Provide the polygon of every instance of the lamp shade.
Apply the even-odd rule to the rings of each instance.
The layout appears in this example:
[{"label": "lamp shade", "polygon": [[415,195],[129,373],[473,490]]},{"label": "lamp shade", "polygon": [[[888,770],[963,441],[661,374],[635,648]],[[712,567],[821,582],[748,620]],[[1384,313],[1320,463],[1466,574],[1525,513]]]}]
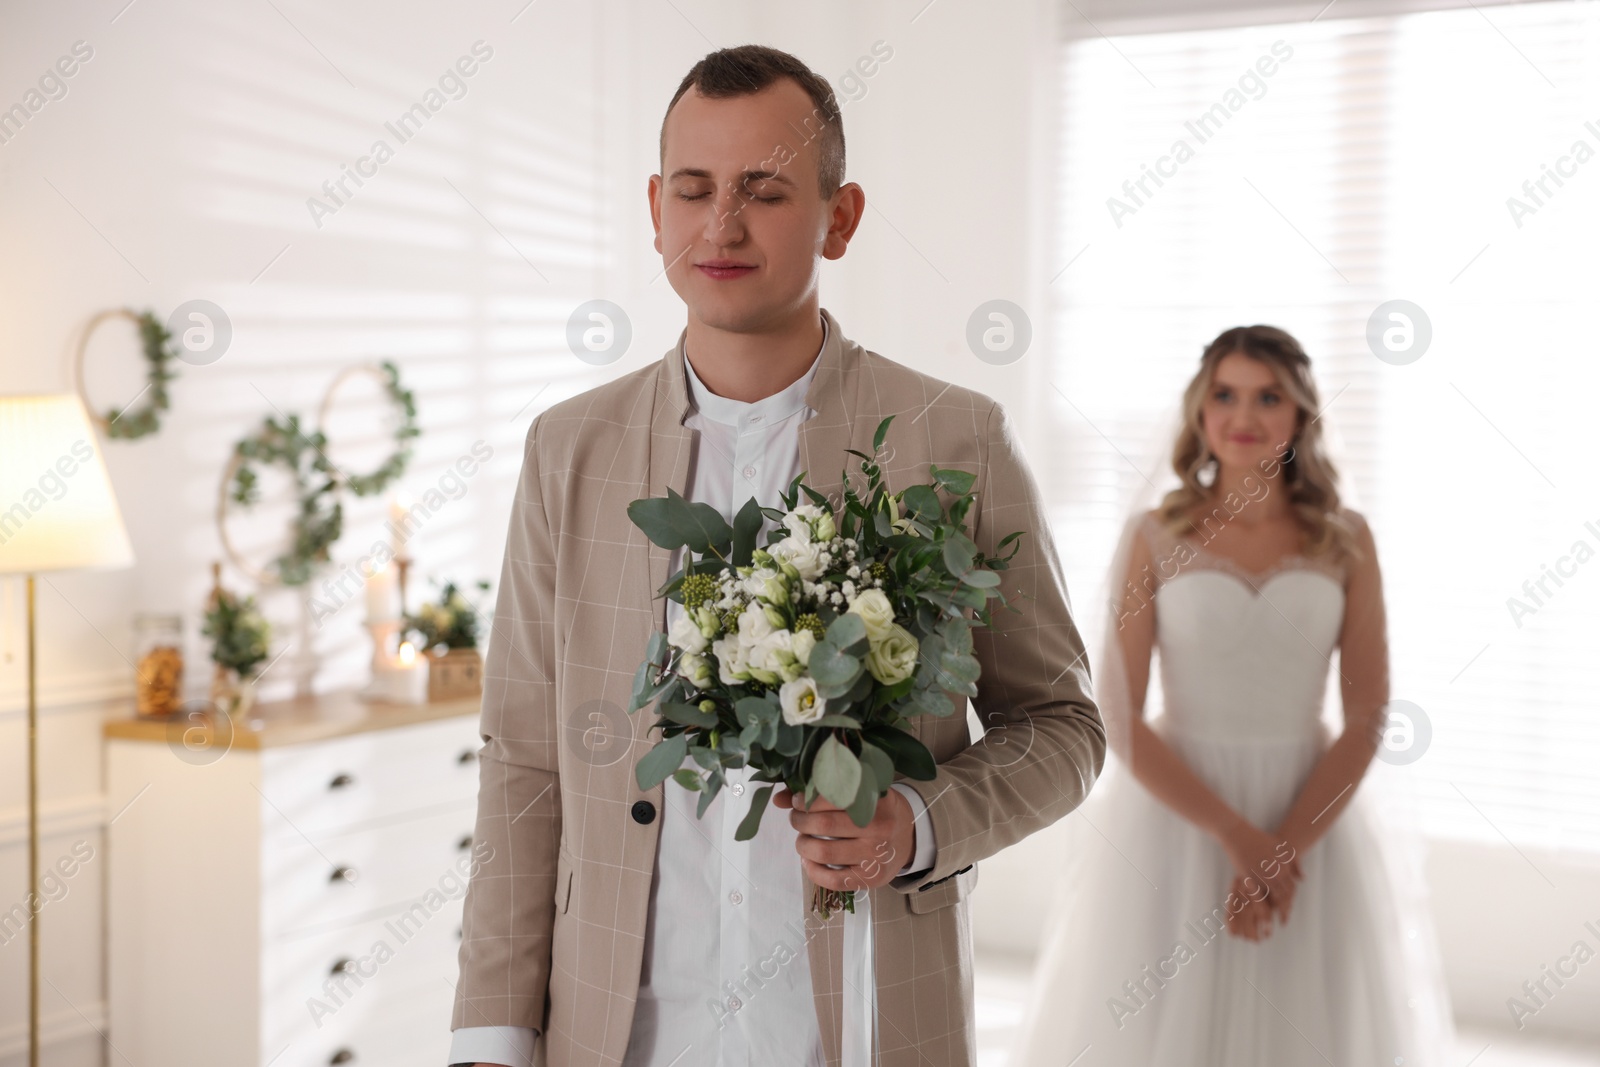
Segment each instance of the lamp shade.
[{"label": "lamp shade", "polygon": [[133,565],[134,557],[94,432],[80,400],[73,394],[0,396],[0,574],[82,569],[114,569]]}]

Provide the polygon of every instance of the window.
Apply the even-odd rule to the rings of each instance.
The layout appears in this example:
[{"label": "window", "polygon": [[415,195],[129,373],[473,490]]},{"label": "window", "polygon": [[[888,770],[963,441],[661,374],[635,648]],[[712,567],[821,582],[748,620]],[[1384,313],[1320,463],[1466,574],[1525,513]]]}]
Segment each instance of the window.
[{"label": "window", "polygon": [[[1061,82],[1059,186],[1050,293],[1056,340],[1047,393],[1058,453],[1072,459],[1044,475],[1063,531],[1075,601],[1095,605],[1122,511],[1142,475],[1165,465],[1169,416],[1206,343],[1227,326],[1264,322],[1288,328],[1311,353],[1346,491],[1377,532],[1389,605],[1393,696],[1421,705],[1433,725],[1431,748],[1409,769],[1430,835],[1600,853],[1600,458],[1595,443],[1600,374],[1594,319],[1600,304],[1600,3],[1533,3],[1365,18],[1272,25],[1100,37],[1068,6]],[[1419,305],[1432,329],[1428,349],[1402,366],[1377,359],[1366,340],[1369,316],[1395,298]],[[1097,612],[1084,611],[1091,647],[1099,648]]]}]

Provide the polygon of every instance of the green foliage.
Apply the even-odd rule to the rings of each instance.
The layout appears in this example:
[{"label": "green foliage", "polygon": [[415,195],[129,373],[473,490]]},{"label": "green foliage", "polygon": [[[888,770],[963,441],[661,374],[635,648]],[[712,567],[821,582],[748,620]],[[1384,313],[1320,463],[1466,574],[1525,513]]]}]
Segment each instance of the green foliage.
[{"label": "green foliage", "polygon": [[201,634],[213,640],[211,659],[222,666],[237,671],[241,679],[247,679],[258,665],[268,658],[271,632],[269,622],[259,613],[253,596],[242,598],[223,590],[206,611]]},{"label": "green foliage", "polygon": [[[776,685],[722,682],[711,648],[697,655],[712,664],[708,688],[697,689],[682,672],[686,656],[655,633],[635,677],[629,713],[656,702],[662,740],[638,767],[637,783],[646,790],[668,778],[701,793],[701,812],[720,788],[724,768],[751,767],[755,781],[784,784],[808,803],[820,795],[849,812],[854,823],[865,826],[897,775],[926,782],[936,776],[935,760],[908,723],[917,715],[950,716],[957,696],[973,697],[981,669],[972,644],[972,628],[992,625],[990,600],[1003,600],[1001,575],[1015,554],[1020,531],[1001,539],[994,555],[986,555],[972,539],[966,520],[976,502],[974,473],[928,466],[929,482],[893,493],[875,457],[853,450],[864,478],[852,482],[847,471],[838,508],[797,476],[780,495],[783,508],[760,508],[748,501],[730,526],[714,508],[689,501],[669,488],[665,497],[632,501],[629,517],[653,544],[669,549],[688,548],[685,565],[659,592],[693,609],[711,605],[710,625],[719,636],[737,633],[738,614],[717,604],[721,582],[778,564],[769,551],[790,535],[782,520],[804,502],[828,512],[838,539],[853,539],[860,583],[881,580],[895,623],[916,640],[915,672],[892,685],[879,682],[866,665],[882,631],[870,640],[863,616],[826,601],[764,600],[774,626],[817,638],[804,668],[826,710],[811,721],[791,724],[782,713]],[[755,835],[771,789],[757,791],[735,837],[741,841]],[[837,589],[846,578],[847,563],[835,556],[816,581]],[[764,516],[778,523],[764,548],[754,546]],[[880,421],[872,440],[875,455],[886,438],[893,416]],[[680,767],[686,754],[706,773]]]},{"label": "green foliage", "polygon": [[132,440],[159,431],[161,414],[169,409],[170,399],[167,385],[177,377],[173,362],[177,357],[177,351],[169,346],[171,332],[148,310],[138,315],[138,326],[146,369],[147,388],[143,392],[143,402],[138,409],[108,409],[104,416],[107,422],[106,433],[109,438]]},{"label": "green foliage", "polygon": [[291,528],[290,548],[272,561],[281,581],[290,587],[309,583],[319,566],[329,561],[331,545],[342,535],[343,511],[338,492],[347,488],[358,496],[369,496],[382,491],[402,476],[413,454],[409,441],[419,435],[414,395],[401,385],[397,366],[390,360],[381,363],[386,391],[403,416],[395,434],[395,450],[378,469],[366,475],[346,475],[327,458],[327,437],[319,430],[304,432],[298,414],[290,413],[281,419],[268,415],[258,430],[235,444],[236,463],[231,499],[248,507],[259,500],[259,478],[255,465],[280,466],[289,471],[295,482],[297,509]]},{"label": "green foliage", "polygon": [[[441,644],[450,649],[477,648],[479,620],[477,609],[457,588],[453,581],[447,581],[442,587],[438,600],[421,604],[416,614],[406,614],[403,618],[405,634],[417,634],[417,646],[423,651],[428,651]],[[475,584],[479,591],[485,591],[491,586],[488,581],[479,579]]]}]

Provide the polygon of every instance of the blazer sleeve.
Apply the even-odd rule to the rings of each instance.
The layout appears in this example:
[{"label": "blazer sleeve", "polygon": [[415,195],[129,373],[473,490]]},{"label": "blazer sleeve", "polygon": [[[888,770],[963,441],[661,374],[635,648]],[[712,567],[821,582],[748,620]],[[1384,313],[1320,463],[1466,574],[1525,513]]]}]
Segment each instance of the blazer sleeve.
[{"label": "blazer sleeve", "polygon": [[997,555],[997,543],[1012,531],[1022,531],[1019,548],[1001,577],[1005,600],[1020,610],[1015,613],[992,599],[993,629],[974,629],[974,652],[982,667],[974,707],[984,731],[983,738],[939,765],[932,781],[901,780],[923,794],[938,846],[934,866],[924,877],[890,884],[907,893],[946,878],[1060,819],[1081,804],[1104,766],[1106,734],[1093,696],[1086,648],[1072,616],[1060,560],[1036,484],[1022,454],[1014,426],[1003,407],[996,403],[989,412],[972,534],[982,554]]},{"label": "blazer sleeve", "polygon": [[555,559],[551,525],[543,492],[537,444],[541,421],[536,418],[529,429],[513,505],[485,665],[480,730],[484,744],[479,753],[480,780],[474,837],[475,847],[490,846],[467,888],[451,1029],[492,1026],[542,1029],[550,971],[556,876],[561,830],[561,795],[558,778],[558,716],[555,686]]}]

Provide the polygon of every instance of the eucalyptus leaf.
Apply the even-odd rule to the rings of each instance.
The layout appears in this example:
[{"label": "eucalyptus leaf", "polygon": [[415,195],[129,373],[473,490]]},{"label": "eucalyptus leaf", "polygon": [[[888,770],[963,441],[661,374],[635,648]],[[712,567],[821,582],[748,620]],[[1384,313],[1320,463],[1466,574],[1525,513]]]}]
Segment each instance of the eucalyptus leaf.
[{"label": "eucalyptus leaf", "polygon": [[916,780],[933,780],[936,775],[936,764],[930,752],[923,743],[906,730],[889,726],[879,726],[867,732],[866,738],[889,754],[897,772]]},{"label": "eucalyptus leaf", "polygon": [[840,727],[854,729],[860,729],[862,725],[860,721],[846,715],[838,714],[827,714],[814,721],[811,725],[821,727]]},{"label": "eucalyptus leaf", "polygon": [[931,521],[938,521],[944,511],[942,505],[933,487],[919,484],[908,487],[904,492],[902,499],[909,512],[914,516]]},{"label": "eucalyptus leaf", "polygon": [[840,615],[827,627],[823,643],[842,650],[847,650],[868,639],[864,620],[860,615],[846,612]]},{"label": "eucalyptus leaf", "polygon": [[766,785],[756,791],[752,797],[750,808],[736,830],[735,841],[750,840],[756,836],[762,816],[774,789],[773,785]]},{"label": "eucalyptus leaf", "polygon": [[704,781],[697,772],[688,768],[681,768],[673,773],[671,777],[686,789],[697,792],[701,790]]},{"label": "eucalyptus leaf", "polygon": [[876,784],[869,773],[863,773],[860,778],[856,795],[852,803],[845,808],[853,823],[859,827],[864,827],[870,823],[876,812],[877,804],[881,795]]},{"label": "eucalyptus leaf", "polygon": [[864,775],[869,772],[877,787],[877,792],[881,794],[892,784],[895,774],[894,763],[887,753],[876,745],[864,741],[858,757],[863,767]]},{"label": "eucalyptus leaf", "polygon": [[958,533],[954,533],[944,541],[943,550],[944,562],[952,575],[960,577],[972,569],[975,553],[975,547],[969,539]]},{"label": "eucalyptus leaf", "polygon": [[698,706],[690,704],[662,702],[658,708],[659,714],[671,721],[687,726],[694,726],[708,728],[718,725],[719,720],[716,714],[701,710]]},{"label": "eucalyptus leaf", "polygon": [[812,650],[808,664],[809,672],[820,688],[832,689],[846,687],[853,683],[864,665],[860,659],[827,643],[820,643]]},{"label": "eucalyptus leaf", "polygon": [[1001,576],[996,572],[989,570],[980,570],[974,569],[963,575],[962,579],[965,584],[975,587],[989,589],[997,588],[1001,583]]},{"label": "eucalyptus leaf", "polygon": [[661,784],[680,767],[688,751],[688,743],[685,735],[679,734],[660,742],[636,764],[636,782],[642,790],[650,790]]},{"label": "eucalyptus leaf", "polygon": [[884,418],[878,426],[875,432],[873,440],[873,448],[875,453],[881,448],[891,423],[895,416],[891,415]]},{"label": "eucalyptus leaf", "polygon": [[780,720],[776,726],[777,735],[775,743],[771,746],[779,755],[790,758],[797,756],[802,749],[806,728]]},{"label": "eucalyptus leaf", "polygon": [[908,716],[923,714],[941,718],[948,717],[954,713],[955,705],[941,689],[919,689],[910,695],[902,712]]},{"label": "eucalyptus leaf", "polygon": [[763,523],[762,509],[756,498],[752,496],[735,516],[732,535],[732,557],[731,561],[734,566],[750,566],[758,534]]},{"label": "eucalyptus leaf", "polygon": [[847,808],[855,801],[861,778],[861,764],[849,748],[830,735],[822,744],[817,753],[812,770],[812,781],[822,796],[840,808]]},{"label": "eucalyptus leaf", "polygon": [[961,496],[971,491],[976,478],[973,473],[957,470],[931,467],[930,472],[933,479],[955,496]]}]

